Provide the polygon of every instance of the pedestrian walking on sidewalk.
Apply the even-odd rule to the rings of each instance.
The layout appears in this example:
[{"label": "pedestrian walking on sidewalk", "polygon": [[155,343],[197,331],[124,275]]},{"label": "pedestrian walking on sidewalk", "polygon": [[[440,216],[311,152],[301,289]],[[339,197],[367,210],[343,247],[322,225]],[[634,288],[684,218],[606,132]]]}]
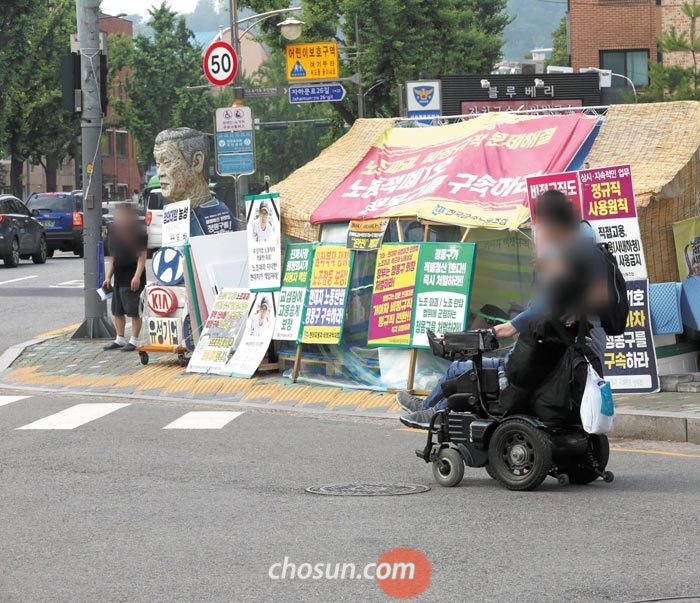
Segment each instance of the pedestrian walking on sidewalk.
[{"label": "pedestrian walking on sidewalk", "polygon": [[[129,203],[121,203],[115,209],[114,220],[109,233],[109,239],[112,258],[102,287],[107,292],[111,287],[112,277],[114,277],[113,292],[111,307],[117,335],[115,340],[103,349],[108,350],[134,351],[138,345],[142,321],[140,314],[140,296],[146,284],[145,268],[147,253],[147,233],[134,208]],[[128,342],[125,338],[126,317],[131,318],[132,334]]]}]

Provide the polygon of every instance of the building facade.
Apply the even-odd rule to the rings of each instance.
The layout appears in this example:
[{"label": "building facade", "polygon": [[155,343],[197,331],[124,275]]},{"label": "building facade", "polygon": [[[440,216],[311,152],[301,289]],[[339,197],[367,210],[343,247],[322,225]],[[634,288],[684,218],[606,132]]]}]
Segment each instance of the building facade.
[{"label": "building facade", "polygon": [[620,102],[623,91],[632,91],[627,78],[632,81],[637,89],[646,87],[649,83],[649,69],[652,64],[660,62],[666,65],[692,66],[692,58],[686,53],[662,53],[658,45],[658,38],[673,26],[680,32],[690,30],[690,21],[681,11],[682,0],[568,0],[568,35],[570,62],[575,72],[588,68],[606,69],[613,72],[610,88],[603,89],[603,103]]}]

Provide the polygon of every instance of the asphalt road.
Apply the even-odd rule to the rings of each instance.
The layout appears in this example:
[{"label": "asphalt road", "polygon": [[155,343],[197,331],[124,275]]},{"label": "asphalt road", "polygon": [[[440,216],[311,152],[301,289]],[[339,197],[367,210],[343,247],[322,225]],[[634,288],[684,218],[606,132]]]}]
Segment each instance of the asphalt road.
[{"label": "asphalt road", "polygon": [[[385,551],[400,546],[422,550],[432,565],[431,585],[419,600],[510,601],[624,601],[699,594],[698,559],[700,552],[700,446],[617,441],[609,466],[617,475],[613,484],[559,487],[551,478],[536,492],[514,493],[502,489],[481,470],[470,470],[460,487],[400,497],[326,497],[304,493],[305,486],[345,482],[432,483],[429,467],[412,455],[424,436],[381,421],[321,418],[245,410],[244,414],[223,416],[221,429],[164,429],[193,410],[237,411],[232,407],[43,394],[3,404],[0,396],[0,599],[4,602],[233,601],[390,601],[373,580],[273,580],[268,576],[272,563],[353,563],[360,567],[376,561]],[[129,404],[117,408],[76,404]]]},{"label": "asphalt road", "polygon": [[36,265],[30,260],[22,260],[17,268],[7,268],[0,261],[0,314],[2,321],[0,344],[0,353],[12,345],[31,339],[33,336],[82,321],[84,309],[83,298],[83,260],[71,253],[63,252],[56,252],[53,258],[49,258],[44,265]]},{"label": "asphalt road", "polygon": [[[30,260],[22,260],[18,268],[9,269],[0,260],[0,316],[2,323],[0,330],[0,354],[12,345],[26,341],[36,336],[72,325],[79,325],[84,318],[83,260],[72,253],[58,251],[43,265],[36,265]],[[147,278],[153,280],[149,259],[147,265]]]}]

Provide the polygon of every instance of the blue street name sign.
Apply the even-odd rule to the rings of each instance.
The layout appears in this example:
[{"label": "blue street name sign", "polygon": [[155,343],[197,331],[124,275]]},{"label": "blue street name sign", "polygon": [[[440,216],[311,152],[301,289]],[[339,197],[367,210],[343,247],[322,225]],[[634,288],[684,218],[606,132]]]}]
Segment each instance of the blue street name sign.
[{"label": "blue street name sign", "polygon": [[343,100],[346,95],[346,91],[342,84],[314,84],[312,85],[294,86],[289,88],[289,102],[293,104],[327,102],[338,102]]},{"label": "blue street name sign", "polygon": [[247,174],[251,174],[255,172],[255,155],[252,151],[248,153],[217,154],[217,171],[219,175]]},{"label": "blue street name sign", "polygon": [[216,142],[217,152],[221,153],[247,151],[253,151],[253,135],[252,131],[236,131],[234,132],[216,132]]}]

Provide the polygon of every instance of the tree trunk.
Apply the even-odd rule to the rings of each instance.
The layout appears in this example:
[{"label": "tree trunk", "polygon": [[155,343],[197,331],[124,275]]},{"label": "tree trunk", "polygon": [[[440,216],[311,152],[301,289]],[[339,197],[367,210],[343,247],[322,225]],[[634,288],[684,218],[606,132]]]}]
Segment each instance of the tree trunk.
[{"label": "tree trunk", "polygon": [[20,199],[23,199],[22,179],[23,166],[24,162],[16,157],[12,156],[11,161],[10,175],[11,191],[13,195]]},{"label": "tree trunk", "polygon": [[46,188],[47,192],[56,192],[57,188],[57,161],[55,156],[51,155],[47,155],[44,168],[46,177]]}]

